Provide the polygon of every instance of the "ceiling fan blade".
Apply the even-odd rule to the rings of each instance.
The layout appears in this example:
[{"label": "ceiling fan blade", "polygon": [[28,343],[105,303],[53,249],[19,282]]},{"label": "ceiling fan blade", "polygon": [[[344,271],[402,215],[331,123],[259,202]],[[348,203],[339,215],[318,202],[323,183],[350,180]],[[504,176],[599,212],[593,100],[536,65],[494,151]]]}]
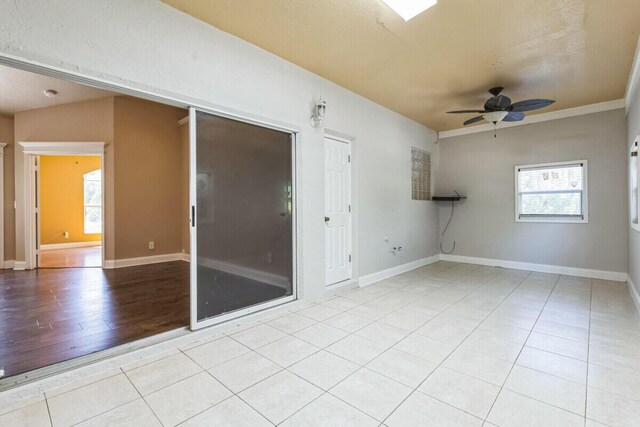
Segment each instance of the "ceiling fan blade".
[{"label": "ceiling fan blade", "polygon": [[541,99],[529,99],[531,100],[526,100],[515,103],[511,105],[510,111],[523,112],[535,110],[539,109],[544,108],[556,102],[555,100]]},{"label": "ceiling fan blade", "polygon": [[484,119],[483,116],[478,116],[464,122],[464,126],[465,126],[476,123],[483,120]]},{"label": "ceiling fan blade", "polygon": [[503,120],[503,121],[508,122],[512,122],[521,121],[525,118],[525,114],[522,112],[515,112],[511,111],[507,115]]},{"label": "ceiling fan blade", "polygon": [[511,99],[508,97],[503,95],[499,95],[489,99],[485,104],[485,111],[503,111],[511,106]]},{"label": "ceiling fan blade", "polygon": [[489,92],[494,96],[498,96],[504,89],[503,87],[496,87],[489,90]]},{"label": "ceiling fan blade", "polygon": [[483,113],[486,111],[480,110],[460,110],[456,111],[450,111],[446,113],[453,114],[458,114],[477,113]]}]

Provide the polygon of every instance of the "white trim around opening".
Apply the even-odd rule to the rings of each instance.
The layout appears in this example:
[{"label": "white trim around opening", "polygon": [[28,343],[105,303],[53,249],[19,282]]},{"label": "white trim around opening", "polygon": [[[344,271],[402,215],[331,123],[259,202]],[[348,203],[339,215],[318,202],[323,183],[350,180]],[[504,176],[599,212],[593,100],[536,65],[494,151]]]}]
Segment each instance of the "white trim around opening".
[{"label": "white trim around opening", "polygon": [[[347,283],[353,279],[353,242],[355,238],[353,230],[353,200],[352,167],[353,163],[352,140],[347,138],[337,136],[331,133],[325,132],[324,139],[325,148],[324,150],[325,156],[324,160],[325,164],[325,228],[325,246],[325,283],[327,287],[337,285],[341,283]],[[327,143],[336,142],[340,145],[345,145],[348,158],[346,168],[346,179],[344,195],[346,200],[342,200],[347,208],[345,226],[346,226],[344,255],[346,264],[346,270],[340,275],[336,277],[332,277],[329,273],[329,259],[331,250],[328,246],[329,237],[328,239],[329,228],[331,223],[326,219],[336,214],[328,211],[328,198],[333,195],[344,193],[340,191],[326,191],[329,189],[327,179]]]},{"label": "white trim around opening", "polygon": [[102,225],[101,236],[102,254],[101,267],[105,267],[105,180],[106,182],[104,170],[105,164],[104,151],[106,142],[57,142],[35,141],[21,141],[17,144],[22,147],[23,161],[23,180],[25,205],[23,211],[24,231],[24,264],[16,264],[13,269],[28,270],[36,268],[36,256],[38,248],[36,242],[36,232],[38,227],[35,221],[36,205],[33,160],[34,156],[61,156],[65,155],[96,156],[101,156],[102,184]]}]

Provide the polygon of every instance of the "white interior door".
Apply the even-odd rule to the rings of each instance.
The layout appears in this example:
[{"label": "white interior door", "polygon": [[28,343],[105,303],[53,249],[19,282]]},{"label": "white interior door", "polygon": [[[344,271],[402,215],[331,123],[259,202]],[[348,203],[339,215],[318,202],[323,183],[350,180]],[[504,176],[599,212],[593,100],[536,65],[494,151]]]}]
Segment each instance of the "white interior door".
[{"label": "white interior door", "polygon": [[350,279],[351,275],[351,147],[349,142],[325,137],[325,246],[326,270],[326,282],[327,286]]}]

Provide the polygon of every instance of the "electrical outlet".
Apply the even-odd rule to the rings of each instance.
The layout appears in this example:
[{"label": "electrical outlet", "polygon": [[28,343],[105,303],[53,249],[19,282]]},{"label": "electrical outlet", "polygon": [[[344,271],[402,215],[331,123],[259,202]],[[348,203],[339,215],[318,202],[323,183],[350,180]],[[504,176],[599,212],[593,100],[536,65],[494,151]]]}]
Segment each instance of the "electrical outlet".
[{"label": "electrical outlet", "polygon": [[148,246],[150,250],[154,250],[155,248],[155,242],[153,241],[149,241]]},{"label": "electrical outlet", "polygon": [[69,237],[69,233],[68,231],[64,231],[64,233],[63,234],[65,239],[68,239]]}]

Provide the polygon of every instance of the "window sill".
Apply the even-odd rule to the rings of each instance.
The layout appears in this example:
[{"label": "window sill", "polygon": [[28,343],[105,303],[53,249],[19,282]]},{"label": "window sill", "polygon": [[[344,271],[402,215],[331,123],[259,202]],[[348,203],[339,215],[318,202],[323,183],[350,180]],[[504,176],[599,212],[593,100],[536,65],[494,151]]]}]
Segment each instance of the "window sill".
[{"label": "window sill", "polygon": [[633,223],[631,223],[631,228],[638,232],[640,232],[640,224],[636,223],[631,222]]},{"label": "window sill", "polygon": [[582,219],[574,219],[552,218],[516,218],[515,223],[549,223],[572,224],[588,224],[588,218]]}]

